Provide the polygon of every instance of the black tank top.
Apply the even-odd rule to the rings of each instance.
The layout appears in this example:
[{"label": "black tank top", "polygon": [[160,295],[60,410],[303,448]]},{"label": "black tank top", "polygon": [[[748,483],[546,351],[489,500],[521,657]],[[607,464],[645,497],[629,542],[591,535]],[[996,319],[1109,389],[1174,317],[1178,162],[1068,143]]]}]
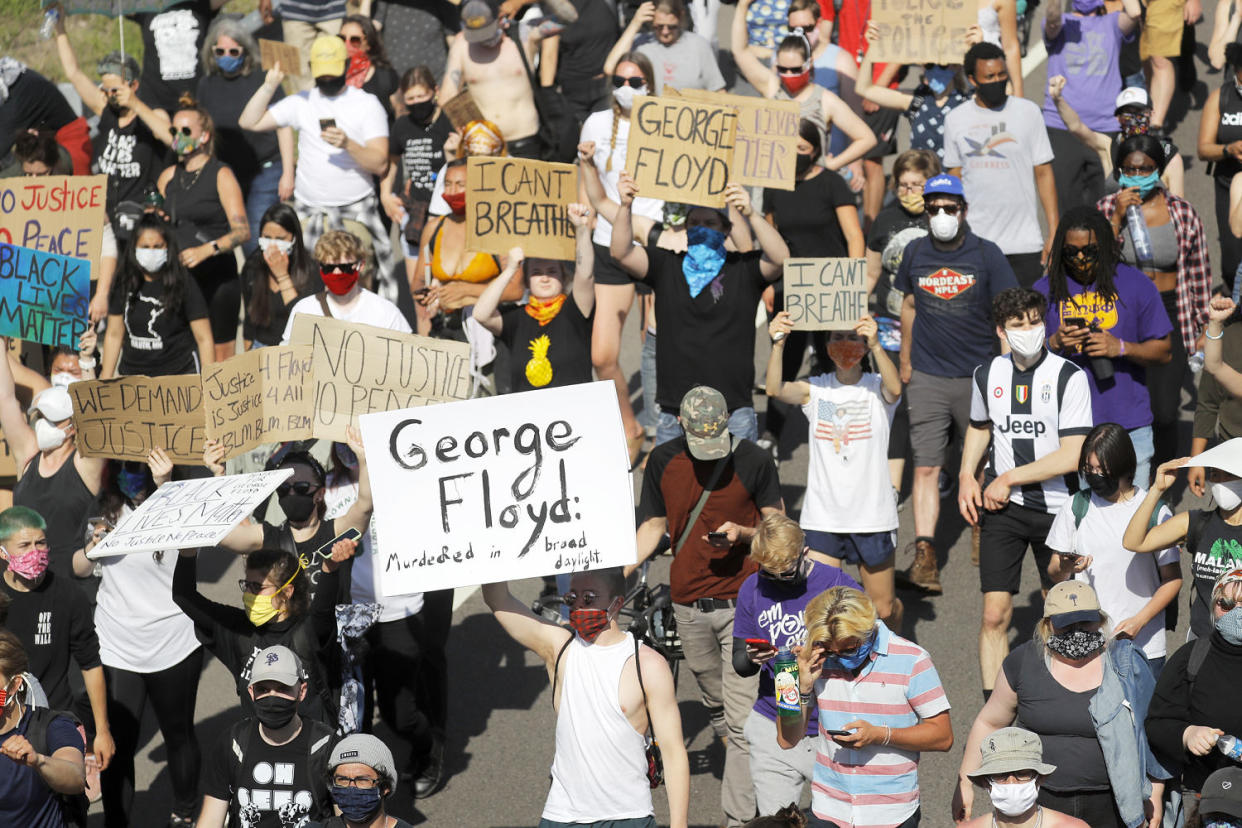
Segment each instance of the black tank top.
[{"label": "black tank top", "polygon": [[36,453],[13,488],[13,504],[32,508],[43,517],[47,525],[46,533],[50,548],[49,567],[59,576],[72,580],[72,555],[83,543],[83,534],[86,519],[91,516],[97,497],[91,493],[75,466],[76,450],[50,478],[40,474],[42,453]]},{"label": "black tank top", "polygon": [[209,158],[204,166],[193,172],[188,172],[178,163],[165,189],[165,209],[173,221],[179,246],[184,250],[191,247],[207,244],[227,234],[230,229],[227,216],[220,200],[217,183],[218,172],[224,165],[217,158]]},{"label": "black tank top", "polygon": [[99,173],[108,174],[107,209],[110,215],[117,204],[126,201],[140,202],[147,187],[154,182],[158,172],[156,168],[157,160],[162,152],[162,146],[142,120],[136,116],[127,126],[119,126],[117,115],[106,106],[99,117],[98,132],[92,143]]},{"label": "black tank top", "polygon": [[[1219,100],[1220,115],[1215,142],[1224,145],[1242,139],[1242,97],[1239,93],[1231,75],[1226,83],[1222,85]],[[1226,184],[1237,173],[1242,171],[1242,164],[1229,155],[1224,160],[1214,163],[1213,174],[1218,180],[1224,179]]]}]

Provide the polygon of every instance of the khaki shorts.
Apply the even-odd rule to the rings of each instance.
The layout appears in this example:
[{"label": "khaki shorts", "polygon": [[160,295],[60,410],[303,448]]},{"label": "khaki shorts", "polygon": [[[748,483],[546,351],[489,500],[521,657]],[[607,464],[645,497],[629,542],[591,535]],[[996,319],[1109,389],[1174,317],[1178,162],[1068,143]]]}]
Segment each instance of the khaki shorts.
[{"label": "khaki shorts", "polygon": [[1151,56],[1174,57],[1180,55],[1184,22],[1183,13],[1185,0],[1152,0],[1147,6],[1139,43],[1140,57],[1145,60]]}]

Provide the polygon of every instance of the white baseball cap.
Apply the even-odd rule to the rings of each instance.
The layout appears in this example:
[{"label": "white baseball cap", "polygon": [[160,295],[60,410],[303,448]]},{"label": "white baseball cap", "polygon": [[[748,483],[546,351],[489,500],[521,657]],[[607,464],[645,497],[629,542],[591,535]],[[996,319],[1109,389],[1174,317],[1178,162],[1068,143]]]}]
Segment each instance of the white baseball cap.
[{"label": "white baseball cap", "polygon": [[1136,106],[1145,109],[1151,109],[1151,103],[1147,91],[1141,87],[1129,87],[1122,90],[1117,97],[1115,103],[1115,113],[1128,106]]}]

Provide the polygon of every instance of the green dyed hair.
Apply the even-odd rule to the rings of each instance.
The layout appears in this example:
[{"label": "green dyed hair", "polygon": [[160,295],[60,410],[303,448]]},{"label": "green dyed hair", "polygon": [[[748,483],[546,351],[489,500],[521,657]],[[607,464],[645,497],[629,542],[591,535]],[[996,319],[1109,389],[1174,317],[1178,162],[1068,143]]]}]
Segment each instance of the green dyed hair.
[{"label": "green dyed hair", "polygon": [[14,535],[24,529],[34,529],[45,531],[47,527],[44,518],[37,512],[25,506],[14,506],[0,513],[0,542],[6,541]]}]

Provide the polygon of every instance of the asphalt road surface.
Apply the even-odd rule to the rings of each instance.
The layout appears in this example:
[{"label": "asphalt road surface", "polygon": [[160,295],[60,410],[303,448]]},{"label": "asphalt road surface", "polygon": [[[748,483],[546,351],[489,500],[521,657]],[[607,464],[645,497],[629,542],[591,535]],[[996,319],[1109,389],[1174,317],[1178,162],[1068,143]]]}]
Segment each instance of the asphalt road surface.
[{"label": "asphalt road surface", "polygon": [[[553,747],[554,715],[546,675],[539,661],[510,640],[491,618],[477,590],[459,590],[450,644],[450,719],[447,750],[448,783],[437,795],[413,805],[409,789],[396,792],[389,812],[418,824],[462,828],[537,825],[548,786]],[[929,650],[951,701],[956,745],[949,753],[924,755],[920,767],[924,826],[949,826],[949,801],[969,726],[982,704],[976,644],[980,610],[977,570],[970,564],[970,538],[950,496],[945,501],[938,538],[945,595],[933,599],[905,593],[905,634]],[[684,670],[678,692],[691,769],[691,826],[715,826],[722,823],[719,792],[724,750],[714,742],[690,673]],[[1210,179],[1194,155],[1200,108],[1208,90],[1223,82],[1220,73],[1208,73],[1205,53],[1214,8],[1208,7],[1208,18],[1198,24],[1200,84],[1188,95],[1178,92],[1172,109],[1179,122],[1173,136],[1186,162],[1187,196],[1203,217],[1214,267],[1220,267]],[[137,758],[138,787],[133,826],[165,826],[170,799],[162,741],[149,714]],[[198,693],[198,733],[207,751],[237,714],[234,684],[218,661],[209,658]],[[787,508],[796,516],[802,504],[807,468],[805,421],[795,414],[787,426],[780,473]],[[199,559],[203,591],[218,601],[241,603],[234,584],[241,573],[239,563],[219,555]],[[1041,611],[1037,576],[1028,555],[1021,591],[1016,599],[1012,643],[1027,639]],[[1029,97],[1041,102],[1046,79],[1038,28],[1024,70]],[[632,373],[636,407],[641,406],[638,378],[639,348],[635,315],[631,315],[621,362]],[[898,567],[909,562],[900,552],[913,537],[909,504],[902,504]],[[768,351],[766,332],[757,330],[756,377],[761,382]],[[514,593],[525,601],[536,597],[538,581],[514,583]],[[726,44],[733,6],[723,7],[719,40]],[[667,824],[663,791],[656,793],[658,819]],[[669,558],[657,560],[652,575],[666,577]],[[1189,446],[1189,397],[1184,397],[1183,424]],[[1188,612],[1183,609],[1177,642],[1184,640]],[[101,807],[93,806],[91,826],[102,826]],[[765,400],[758,394],[756,405],[762,410]],[[1181,509],[1196,501],[1190,494]],[[981,794],[976,807],[987,804]]]}]

